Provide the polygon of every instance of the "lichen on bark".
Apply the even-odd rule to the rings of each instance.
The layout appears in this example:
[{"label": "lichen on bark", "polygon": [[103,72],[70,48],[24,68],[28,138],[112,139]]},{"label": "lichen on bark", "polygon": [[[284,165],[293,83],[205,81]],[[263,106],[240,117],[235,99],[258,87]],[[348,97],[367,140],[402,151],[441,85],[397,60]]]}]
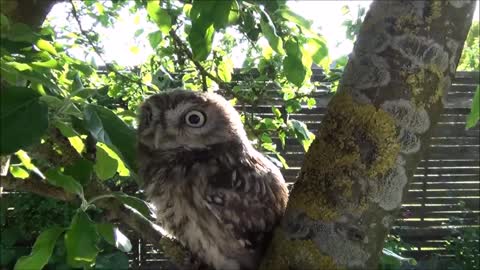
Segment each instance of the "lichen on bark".
[{"label": "lichen on bark", "polygon": [[367,178],[377,178],[386,174],[394,165],[399,149],[399,145],[397,141],[396,127],[391,115],[368,104],[357,104],[348,94],[339,94],[333,99],[329,109],[329,113],[323,121],[323,125],[307,156],[298,181],[303,184],[295,186],[290,199],[289,207],[303,210],[311,218],[330,220],[338,216],[338,209],[351,208],[352,211],[361,211],[366,202],[364,198],[354,198],[350,200],[352,196],[352,187],[357,184],[355,174]]},{"label": "lichen on bark", "polygon": [[269,256],[267,255],[268,259],[263,261],[259,269],[260,270],[306,270],[304,269],[313,270],[338,270],[345,269],[342,267],[338,267],[330,256],[321,253],[312,240],[304,240],[288,239],[286,235],[281,230],[277,230],[272,241],[272,250],[268,251],[273,255]]}]

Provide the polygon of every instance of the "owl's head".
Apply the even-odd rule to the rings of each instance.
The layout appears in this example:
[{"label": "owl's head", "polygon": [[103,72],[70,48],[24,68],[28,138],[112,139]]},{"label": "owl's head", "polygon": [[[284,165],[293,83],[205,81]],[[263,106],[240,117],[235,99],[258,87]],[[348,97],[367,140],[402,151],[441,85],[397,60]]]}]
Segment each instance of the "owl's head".
[{"label": "owl's head", "polygon": [[138,134],[139,143],[153,150],[166,150],[180,147],[191,148],[203,148],[214,144],[231,142],[236,143],[242,142],[246,137],[246,135],[238,113],[224,98],[219,95],[211,93],[204,93],[181,90],[174,90],[153,95],[146,100],[141,106],[140,111]]}]

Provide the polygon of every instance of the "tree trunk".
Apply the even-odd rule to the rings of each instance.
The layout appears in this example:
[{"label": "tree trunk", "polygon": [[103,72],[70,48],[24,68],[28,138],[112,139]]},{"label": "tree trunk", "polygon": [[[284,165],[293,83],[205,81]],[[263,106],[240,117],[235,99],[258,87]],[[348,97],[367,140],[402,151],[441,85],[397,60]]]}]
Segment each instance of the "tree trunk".
[{"label": "tree trunk", "polygon": [[41,26],[49,12],[54,5],[63,0],[0,0],[0,7],[1,12],[14,22],[23,23],[32,27],[33,28],[37,28]]},{"label": "tree trunk", "polygon": [[475,6],[475,1],[375,1],[366,16],[344,74],[337,94],[332,100],[316,138],[307,154],[300,174],[291,194],[286,214],[280,227],[276,229],[272,243],[262,264],[263,269],[376,269],[386,236],[401,205],[402,196],[423,152],[428,146],[432,128],[435,124],[443,107],[443,100],[451,84],[467,33],[470,27]]}]

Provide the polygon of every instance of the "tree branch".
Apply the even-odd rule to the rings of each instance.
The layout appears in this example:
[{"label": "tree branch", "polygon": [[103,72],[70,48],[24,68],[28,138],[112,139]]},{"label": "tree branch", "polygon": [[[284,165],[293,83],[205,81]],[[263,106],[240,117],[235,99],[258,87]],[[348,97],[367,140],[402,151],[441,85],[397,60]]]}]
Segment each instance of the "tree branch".
[{"label": "tree branch", "polygon": [[102,54],[95,44],[95,43],[89,36],[87,31],[85,31],[82,25],[79,17],[78,12],[73,1],[74,0],[69,0],[70,3],[72,7],[72,14],[82,34],[87,40],[88,44],[91,46],[94,51],[98,56],[104,63],[107,70],[114,73],[118,76],[132,83],[137,84],[140,88],[140,89],[144,86],[151,90],[155,90],[153,88],[145,84],[140,80],[135,80],[123,74],[116,69],[114,68],[104,59]]},{"label": "tree branch", "polygon": [[23,191],[28,192],[42,196],[57,199],[63,201],[74,201],[76,198],[75,194],[67,193],[62,189],[45,183],[40,179],[36,177],[31,177],[27,179],[21,179],[23,180],[16,179],[9,175],[0,178],[0,186],[6,190],[15,191]]},{"label": "tree branch", "polygon": [[[219,78],[213,75],[204,68],[198,61],[194,60],[193,54],[176,33],[174,29],[172,29],[169,33],[173,40],[177,46],[188,58],[195,66],[200,73],[202,77],[202,78],[207,77],[219,85],[220,88],[224,88],[227,84],[224,82]],[[206,87],[206,82],[204,82],[205,86],[203,87]],[[204,78],[203,81],[205,81],[206,80]]]}]

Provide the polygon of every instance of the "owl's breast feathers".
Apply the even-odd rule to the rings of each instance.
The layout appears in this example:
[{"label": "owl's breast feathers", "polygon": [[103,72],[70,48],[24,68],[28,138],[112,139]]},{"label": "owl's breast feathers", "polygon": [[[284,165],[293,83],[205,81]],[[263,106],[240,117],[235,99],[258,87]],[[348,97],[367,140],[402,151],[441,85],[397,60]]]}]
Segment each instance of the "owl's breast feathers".
[{"label": "owl's breast feathers", "polygon": [[[179,149],[172,151],[149,153],[148,162],[143,162],[140,172],[146,184],[146,193],[159,210],[159,222],[194,252],[199,253],[206,262],[218,269],[237,269],[241,267],[247,269],[255,268],[273,229],[285,210],[288,196],[287,189],[280,171],[269,161],[250,146],[233,143],[216,144],[206,149]],[[237,268],[231,261],[236,262]]]}]

